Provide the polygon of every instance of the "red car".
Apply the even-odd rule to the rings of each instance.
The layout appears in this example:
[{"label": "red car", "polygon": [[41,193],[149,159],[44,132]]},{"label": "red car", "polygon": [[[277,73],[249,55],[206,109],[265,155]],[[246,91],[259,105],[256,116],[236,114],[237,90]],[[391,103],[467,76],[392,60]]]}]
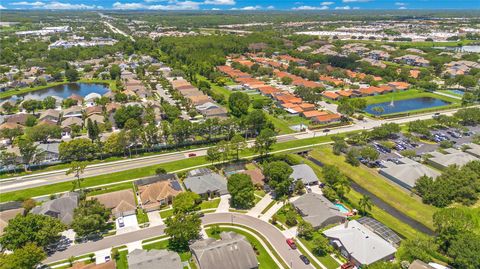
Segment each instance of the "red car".
[{"label": "red car", "polygon": [[296,249],[297,247],[295,243],[294,239],[290,238],[291,239],[287,239],[286,242],[292,249]]},{"label": "red car", "polygon": [[342,265],[341,264],[341,269],[350,269],[354,267],[355,266],[352,262],[348,262],[346,263]]},{"label": "red car", "polygon": [[189,152],[188,157],[193,157],[197,156],[196,153],[190,153]]}]

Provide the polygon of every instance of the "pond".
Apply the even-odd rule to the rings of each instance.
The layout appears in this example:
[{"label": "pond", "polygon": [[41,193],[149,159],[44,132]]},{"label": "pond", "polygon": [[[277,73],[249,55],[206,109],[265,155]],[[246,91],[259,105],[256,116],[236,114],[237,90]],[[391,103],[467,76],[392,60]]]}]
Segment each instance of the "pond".
[{"label": "pond", "polygon": [[[97,93],[102,95],[108,92],[110,90],[106,84],[86,83],[69,83],[67,84],[59,85],[27,93],[17,95],[16,97],[28,98],[32,98],[38,100],[42,100],[49,96],[56,96],[60,97],[64,99],[67,98],[73,94],[79,95],[83,97],[91,93]],[[13,98],[15,99],[15,95]]]},{"label": "pond", "polygon": [[[448,102],[440,99],[429,97],[419,97],[421,98],[416,98],[396,101],[390,102],[379,103],[368,105],[364,111],[371,114],[376,115],[381,115],[397,113],[405,112],[415,110],[424,109],[443,106],[451,104]],[[374,111],[373,107],[382,107],[384,111],[380,113]]]},{"label": "pond", "polygon": [[465,92],[461,90],[455,89],[451,90],[449,90],[451,93],[459,95],[464,95]]}]

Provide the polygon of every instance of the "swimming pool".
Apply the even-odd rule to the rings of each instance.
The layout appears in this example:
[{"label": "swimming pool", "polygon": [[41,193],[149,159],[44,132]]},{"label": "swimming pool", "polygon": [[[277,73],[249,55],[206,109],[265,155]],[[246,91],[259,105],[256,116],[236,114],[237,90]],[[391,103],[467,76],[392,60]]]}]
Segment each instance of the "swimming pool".
[{"label": "swimming pool", "polygon": [[342,204],[338,203],[335,204],[335,205],[339,210],[341,213],[345,213],[345,214],[350,212],[351,211]]}]

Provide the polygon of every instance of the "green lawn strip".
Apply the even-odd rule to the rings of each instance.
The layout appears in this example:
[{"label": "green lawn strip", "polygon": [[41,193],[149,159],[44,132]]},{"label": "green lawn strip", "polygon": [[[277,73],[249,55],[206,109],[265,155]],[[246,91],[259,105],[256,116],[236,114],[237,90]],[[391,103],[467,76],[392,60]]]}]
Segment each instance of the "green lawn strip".
[{"label": "green lawn strip", "polygon": [[295,132],[288,126],[290,126],[287,122],[274,116],[270,114],[265,114],[267,115],[267,119],[271,121],[274,125],[275,129],[280,133],[278,134],[289,134]]},{"label": "green lawn strip", "polygon": [[255,195],[263,198],[266,194],[267,193],[263,190],[255,190],[254,193]]},{"label": "green lawn strip", "polygon": [[126,250],[122,251],[119,251],[119,256],[116,260],[116,269],[128,269],[128,262],[127,257],[128,251]]},{"label": "green lawn strip", "polygon": [[[159,242],[150,243],[143,245],[143,249],[147,250],[158,249],[168,249],[169,247],[169,242],[166,238],[166,240],[158,241]],[[178,253],[182,261],[186,261],[190,260],[191,256],[191,254],[188,250],[187,252]]]},{"label": "green lawn strip", "polygon": [[165,219],[173,215],[173,209],[169,209],[169,210],[160,211],[160,215],[162,219]]},{"label": "green lawn strip", "polygon": [[271,208],[275,205],[277,201],[274,200],[270,202],[267,206],[268,207],[266,207],[262,210],[261,214],[264,214]]},{"label": "green lawn strip", "polygon": [[[139,168],[118,172],[97,176],[85,178],[82,183],[82,188],[90,187],[122,181],[131,180],[143,177],[150,176],[155,174],[155,169],[161,167],[169,171],[174,171],[207,163],[204,157],[195,157],[179,161]],[[43,186],[40,188],[32,188],[11,192],[3,193],[0,197],[0,202],[18,200],[22,200],[29,197],[33,197],[68,191],[71,190],[72,184],[71,182],[64,182]]]},{"label": "green lawn strip", "polygon": [[302,219],[302,218],[293,207],[291,204],[286,204],[280,208],[275,214],[277,221],[284,225],[285,227],[290,228],[291,228],[297,225],[288,225],[286,222],[286,213],[287,211],[290,206],[293,213],[294,211],[297,222],[297,223],[301,221]]},{"label": "green lawn strip", "polygon": [[143,209],[137,209],[136,212],[137,220],[139,224],[142,224],[150,221],[149,220],[147,213],[144,212]]},{"label": "green lawn strip", "polygon": [[248,212],[248,210],[236,209],[231,208],[230,207],[229,212],[232,212],[244,214]]},{"label": "green lawn strip", "polygon": [[207,201],[203,201],[200,205],[200,209],[203,210],[208,209],[212,209],[217,208],[220,202],[220,198],[216,198],[216,199],[209,200]]},{"label": "green lawn strip", "polygon": [[[313,254],[312,249],[313,248],[306,245],[307,241],[301,238],[296,239],[299,240],[307,247],[308,251],[309,252],[319,260],[323,265],[329,269],[335,269],[339,267],[339,265],[333,258],[328,255],[324,256],[320,256]],[[316,268],[322,268],[315,260],[311,259],[309,254],[307,252],[301,245],[297,244],[298,251],[299,250],[304,256],[309,257],[309,259],[312,265]]]},{"label": "green lawn strip", "polygon": [[330,146],[321,146],[323,147],[318,147],[310,153],[312,157],[320,161],[325,164],[334,165],[339,168],[342,172],[352,180],[396,209],[408,216],[420,222],[426,226],[433,229],[433,224],[432,217],[436,210],[434,207],[423,204],[419,199],[413,197],[398,186],[393,185],[393,183],[389,183],[387,179],[382,178],[375,170],[362,167],[355,167],[345,162],[345,157],[334,155]]},{"label": "green lawn strip", "polygon": [[[82,255],[80,256],[74,257],[74,261],[78,261],[85,258],[89,258],[89,260],[82,261],[85,263],[90,263],[93,261],[90,261],[90,254],[94,254],[93,253],[89,253],[89,254]],[[57,265],[63,264],[65,263],[69,263],[69,260],[67,259],[63,260],[62,260],[48,264],[51,267]],[[68,264],[67,266],[59,267],[57,268],[68,268],[70,267]]]},{"label": "green lawn strip", "polygon": [[132,187],[132,183],[130,182],[124,182],[126,183],[117,184],[112,186],[104,187],[106,188],[101,188],[89,191],[87,195],[88,196],[93,196],[108,193],[122,190],[131,189]]},{"label": "green lawn strip", "polygon": [[229,96],[233,93],[231,91],[226,88],[223,87],[218,85],[217,84],[212,82],[205,77],[201,75],[197,74],[196,76],[198,81],[204,81],[210,84],[212,91],[216,92],[215,93],[223,95],[225,98],[225,100],[228,100]]},{"label": "green lawn strip", "polygon": [[439,99],[455,104],[460,102],[460,100],[453,98],[429,92],[427,92],[415,89],[411,89],[405,91],[373,96],[363,97],[363,99],[367,101],[367,104],[373,104],[380,103],[389,102],[393,99],[395,101],[410,99],[424,97],[430,97]]},{"label": "green lawn strip", "polygon": [[[220,231],[225,231],[227,232],[232,231],[245,236],[250,243],[258,252],[257,259],[260,264],[259,268],[277,268],[277,265],[274,260],[270,256],[267,251],[258,240],[256,237],[251,234],[242,230],[230,227],[220,227]],[[237,226],[247,230],[254,234],[263,241],[265,245],[269,248],[271,253],[273,253],[277,260],[281,263],[284,268],[290,268],[283,260],[267,240],[262,235],[255,231],[249,228],[242,225],[232,225]],[[212,236],[208,229],[207,230],[207,235]],[[233,226],[230,224],[223,224],[229,226]],[[205,227],[212,227],[209,225]]]}]

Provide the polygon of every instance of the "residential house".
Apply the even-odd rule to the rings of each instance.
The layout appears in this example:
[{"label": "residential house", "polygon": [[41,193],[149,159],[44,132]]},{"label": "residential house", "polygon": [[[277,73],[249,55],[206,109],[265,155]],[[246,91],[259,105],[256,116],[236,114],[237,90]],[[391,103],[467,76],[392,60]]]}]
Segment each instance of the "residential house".
[{"label": "residential house", "polygon": [[59,147],[60,143],[56,142],[52,142],[54,143],[39,143],[37,148],[41,150],[42,154],[41,155],[44,162],[54,162],[59,160]]},{"label": "residential house", "polygon": [[85,127],[87,124],[88,120],[91,120],[93,124],[95,122],[98,124],[104,124],[104,116],[102,115],[96,114],[92,114],[94,115],[88,116],[85,120]]},{"label": "residential house", "polygon": [[117,218],[125,216],[134,215],[136,212],[137,207],[136,206],[134,194],[131,189],[122,190],[88,197],[87,196],[87,200],[91,200],[96,199],[100,203],[104,205],[107,209],[111,209],[112,214]]},{"label": "residential house", "polygon": [[436,269],[436,268],[422,261],[418,260],[414,260],[410,265],[408,268],[409,269]]},{"label": "residential house", "polygon": [[341,120],[341,115],[337,114],[330,114],[326,115],[322,115],[318,116],[312,118],[311,121],[316,124],[327,124],[335,122],[340,122]]},{"label": "residential house", "polygon": [[40,114],[39,119],[40,121],[45,120],[51,121],[54,122],[58,122],[58,121],[60,118],[60,111],[52,109],[49,109],[44,111]]},{"label": "residential house", "polygon": [[322,195],[317,193],[310,192],[301,196],[296,200],[292,202],[292,204],[303,218],[306,221],[312,225],[316,229],[322,228],[334,224],[338,224],[346,221],[346,215],[338,210],[340,209]]},{"label": "residential house", "polygon": [[157,250],[158,249],[146,250],[140,249],[136,249],[131,252],[127,254],[128,268],[131,269],[156,269],[160,268],[171,269],[183,269],[184,267],[179,254],[173,251],[163,249]]},{"label": "residential house", "polygon": [[310,185],[317,184],[319,180],[317,176],[313,170],[309,165],[305,164],[297,164],[299,165],[294,165],[290,167],[294,170],[290,176],[294,181],[300,180],[306,185]]},{"label": "residential house", "polygon": [[31,114],[22,113],[18,113],[16,114],[10,115],[6,120],[7,123],[15,123],[20,125],[25,126],[26,122],[30,115]]},{"label": "residential house", "polygon": [[81,118],[75,117],[70,117],[62,121],[61,126],[62,130],[66,133],[70,133],[72,131],[72,127],[75,125],[82,127],[83,126],[83,122]]},{"label": "residential house", "polygon": [[24,209],[22,206],[21,202],[6,202],[8,203],[4,203],[0,204],[0,235],[2,235],[4,230],[8,225],[8,222],[19,214],[23,214],[24,213]]},{"label": "residential house", "polygon": [[452,148],[444,149],[445,153],[435,152],[431,152],[430,154],[432,157],[427,160],[430,165],[438,169],[442,170],[446,169],[449,165],[456,165],[460,167],[472,161],[480,160],[478,158],[468,153]]},{"label": "residential house", "polygon": [[64,109],[63,112],[63,118],[76,117],[82,117],[82,107],[80,106],[72,106],[72,107]]},{"label": "residential house", "polygon": [[420,56],[416,55],[407,54],[396,58],[394,58],[394,61],[398,63],[404,63],[413,66],[427,67],[429,65],[429,61],[424,58]]},{"label": "residential house", "polygon": [[238,173],[243,174],[245,174],[249,176],[250,176],[252,182],[255,186],[259,187],[263,187],[265,183],[265,177],[261,169],[260,168],[257,168],[253,169],[245,170]]},{"label": "residential house", "polygon": [[138,190],[138,195],[140,199],[141,205],[144,210],[149,211],[156,210],[165,205],[170,204],[173,200],[175,196],[182,192],[182,189],[175,174],[162,174],[139,180],[135,181],[134,183]]},{"label": "residential house", "polygon": [[185,188],[189,190],[198,194],[205,198],[227,194],[227,180],[222,176],[210,170],[211,169],[196,169],[191,171],[187,174],[187,178],[184,180]]},{"label": "residential house", "polygon": [[338,249],[343,256],[358,267],[362,267],[380,261],[386,261],[394,259],[396,248],[388,242],[378,235],[354,219],[339,225],[324,231],[323,234],[327,236],[333,246]]},{"label": "residential house", "polygon": [[95,104],[96,99],[100,99],[102,96],[100,94],[92,92],[92,93],[87,94],[84,99],[84,102],[87,107],[94,106]]},{"label": "residential house", "polygon": [[202,114],[205,118],[215,118],[213,117],[220,118],[227,118],[228,116],[226,109],[216,104],[211,102],[207,102],[207,103],[197,106],[196,105],[196,110]]},{"label": "residential house", "polygon": [[56,218],[65,224],[69,225],[73,221],[73,217],[74,209],[77,208],[79,200],[79,195],[73,192],[69,192],[62,195],[61,197],[51,200],[45,202],[41,205],[34,207],[30,212],[34,214],[45,215]]},{"label": "residential house", "polygon": [[259,267],[257,258],[253,248],[244,236],[233,232],[222,232],[220,235],[220,240],[210,238],[199,240],[190,245],[190,249],[192,253],[193,258],[200,269],[223,269],[227,268],[232,269],[256,269]]},{"label": "residential house", "polygon": [[435,179],[441,173],[427,166],[412,160],[408,158],[402,158],[396,163],[387,161],[382,164],[386,167],[380,169],[379,173],[389,179],[407,189],[410,190],[414,187],[416,182],[419,178],[423,176],[427,176]]},{"label": "residential house", "polygon": [[103,114],[103,110],[102,106],[90,106],[85,109],[85,113],[87,117],[93,115],[93,114],[97,114],[99,115]]}]

